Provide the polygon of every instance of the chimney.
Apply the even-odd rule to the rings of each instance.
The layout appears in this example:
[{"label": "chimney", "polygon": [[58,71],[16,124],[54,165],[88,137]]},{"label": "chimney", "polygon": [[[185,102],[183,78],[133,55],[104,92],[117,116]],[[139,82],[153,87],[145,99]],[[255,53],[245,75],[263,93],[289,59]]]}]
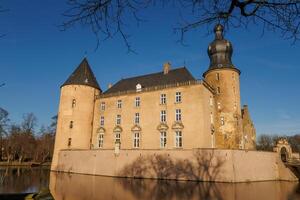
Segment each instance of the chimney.
[{"label": "chimney", "polygon": [[167,63],[164,63],[163,68],[164,75],[168,74],[171,68],[171,64],[169,62],[165,62]]},{"label": "chimney", "polygon": [[109,89],[113,86],[112,85],[110,82],[108,85],[108,89]]}]

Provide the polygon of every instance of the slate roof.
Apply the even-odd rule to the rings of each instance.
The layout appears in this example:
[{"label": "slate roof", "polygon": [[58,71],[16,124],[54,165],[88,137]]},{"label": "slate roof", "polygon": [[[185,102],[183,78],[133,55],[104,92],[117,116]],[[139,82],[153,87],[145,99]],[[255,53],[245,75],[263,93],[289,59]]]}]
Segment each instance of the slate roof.
[{"label": "slate roof", "polygon": [[156,73],[140,76],[130,78],[122,79],[115,84],[110,88],[104,92],[104,94],[108,94],[120,92],[130,90],[135,90],[137,84],[141,84],[142,88],[144,88],[162,85],[172,84],[196,80],[188,70],[187,68],[184,67],[175,69],[169,71],[167,75],[162,72]]},{"label": "slate roof", "polygon": [[62,87],[66,85],[85,85],[93,87],[97,89],[101,90],[97,81],[86,58],[84,58],[77,68],[75,70],[65,82],[62,86]]}]

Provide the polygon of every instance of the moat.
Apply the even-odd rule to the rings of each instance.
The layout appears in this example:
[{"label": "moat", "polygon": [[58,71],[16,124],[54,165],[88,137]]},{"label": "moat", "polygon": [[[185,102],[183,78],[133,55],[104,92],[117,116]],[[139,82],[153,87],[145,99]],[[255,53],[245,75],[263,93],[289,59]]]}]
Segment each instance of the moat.
[{"label": "moat", "polygon": [[116,178],[96,176],[50,172],[48,168],[6,168],[2,167],[0,170],[0,195],[16,193],[35,193],[42,191],[50,193],[56,200],[97,199],[123,199],[127,200],[150,199],[209,199],[236,200],[241,199],[245,200],[250,199],[262,200],[267,199],[276,199],[280,200],[289,199],[300,199],[300,185],[296,182],[271,181],[265,182],[237,183],[233,184],[227,183],[198,182],[186,181],[174,181],[156,180],[136,179]]}]

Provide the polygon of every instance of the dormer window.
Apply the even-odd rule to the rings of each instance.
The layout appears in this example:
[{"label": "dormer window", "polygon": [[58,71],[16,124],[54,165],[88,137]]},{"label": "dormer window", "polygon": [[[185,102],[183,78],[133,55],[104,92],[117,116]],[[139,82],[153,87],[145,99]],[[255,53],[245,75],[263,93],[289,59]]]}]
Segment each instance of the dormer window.
[{"label": "dormer window", "polygon": [[141,92],[142,90],[142,85],[141,84],[137,84],[136,87],[136,92]]}]

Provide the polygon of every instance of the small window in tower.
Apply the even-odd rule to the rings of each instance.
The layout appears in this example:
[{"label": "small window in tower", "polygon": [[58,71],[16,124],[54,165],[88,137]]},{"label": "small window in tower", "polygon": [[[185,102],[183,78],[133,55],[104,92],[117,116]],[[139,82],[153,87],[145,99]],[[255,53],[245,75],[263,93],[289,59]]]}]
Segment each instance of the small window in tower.
[{"label": "small window in tower", "polygon": [[104,116],[101,116],[100,119],[100,126],[104,126]]},{"label": "small window in tower", "polygon": [[209,102],[210,106],[213,106],[213,98],[210,96]]},{"label": "small window in tower", "polygon": [[105,109],[105,102],[101,102],[100,110],[101,109],[103,112]]},{"label": "small window in tower", "polygon": [[220,94],[220,87],[217,87],[217,94]]},{"label": "small window in tower", "polygon": [[216,80],[220,81],[218,80],[220,80],[220,76],[219,73],[216,73]]},{"label": "small window in tower", "polygon": [[221,125],[225,125],[225,121],[224,117],[222,117],[220,118],[221,124]]},{"label": "small window in tower", "polygon": [[75,108],[76,104],[76,99],[73,99],[72,102],[72,108]]},{"label": "small window in tower", "polygon": [[72,139],[70,138],[68,138],[68,147],[70,147],[72,142]]},{"label": "small window in tower", "polygon": [[69,128],[72,129],[74,125],[72,120],[71,122],[70,120]]}]

